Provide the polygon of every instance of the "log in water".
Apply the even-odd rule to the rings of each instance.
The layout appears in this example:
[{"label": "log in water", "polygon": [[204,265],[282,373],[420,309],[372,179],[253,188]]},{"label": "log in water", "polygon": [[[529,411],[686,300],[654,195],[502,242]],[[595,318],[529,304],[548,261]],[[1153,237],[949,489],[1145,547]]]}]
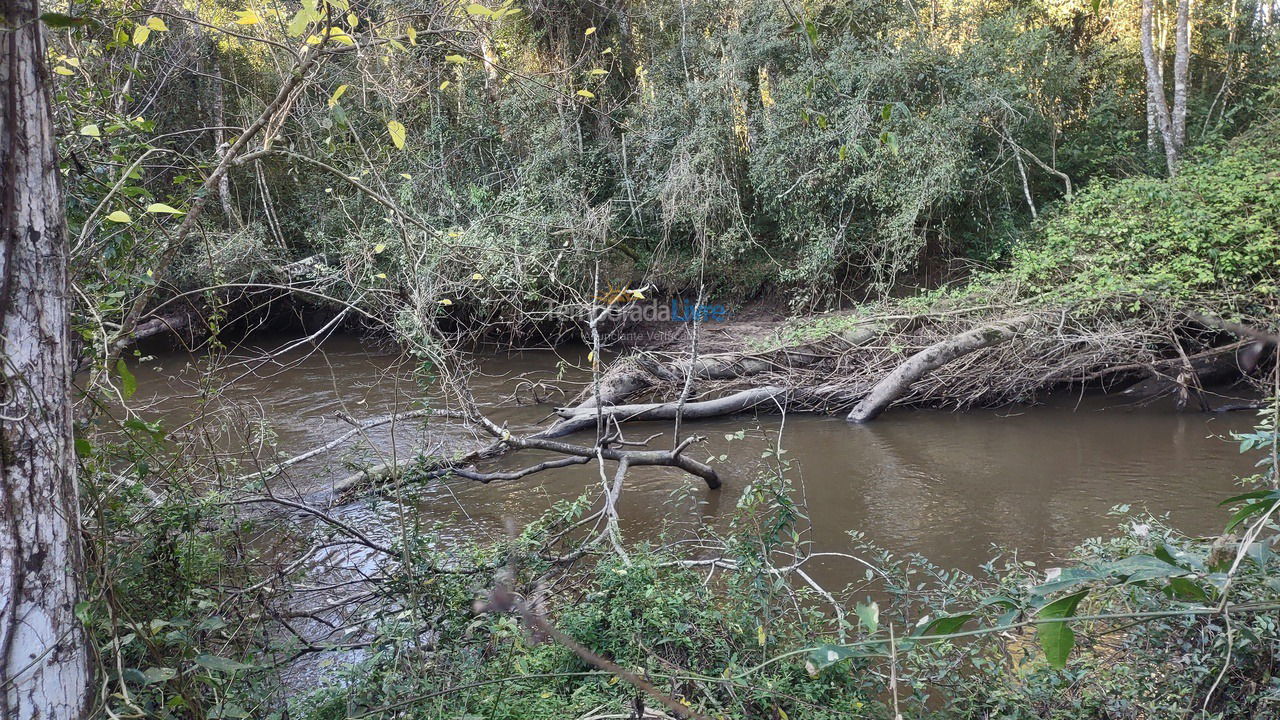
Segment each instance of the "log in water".
[{"label": "log in water", "polygon": [[[1233,476],[1250,472],[1250,460],[1238,454],[1228,435],[1252,427],[1252,413],[1176,413],[1171,406],[1127,406],[1114,399],[1059,398],[1044,406],[965,412],[899,411],[866,426],[852,427],[839,417],[761,414],[685,422],[683,431],[708,438],[690,450],[691,457],[712,462],[725,482],[722,490],[710,491],[698,479],[671,468],[635,467],[628,476],[619,507],[627,539],[653,538],[665,524],[687,529],[725,521],[744,487],[774,462],[761,454],[781,443],[794,463],[790,474],[811,523],[808,537],[819,551],[848,550],[851,530],[896,553],[918,552],[945,566],[972,570],[995,553],[994,545],[1018,550],[1020,558],[1046,563],[1088,537],[1109,533],[1122,519],[1107,514],[1113,506],[1150,501],[1184,531],[1211,534],[1226,521],[1216,504],[1233,491]],[[252,362],[256,347],[238,349],[221,375],[235,384],[204,412],[237,410],[267,420],[276,437],[275,453],[289,457],[351,431],[351,425],[334,417],[339,411],[359,420],[409,409],[422,391],[410,359],[369,348],[353,337],[336,337],[317,348],[299,348],[269,363]],[[415,509],[427,524],[438,522],[446,539],[503,538],[507,517],[521,524],[537,517],[553,504],[600,485],[595,463],[561,468],[514,481],[482,485],[462,479],[435,481],[413,493]],[[589,380],[584,348],[485,357],[472,387],[486,412],[515,431],[533,431]],[[375,464],[438,444],[463,449],[485,441],[452,422],[435,418],[368,429],[366,441],[294,466],[272,484],[302,494],[317,492],[351,472],[351,462]],[[139,369],[140,397],[149,396],[169,427],[178,427],[201,408],[188,382],[197,376],[192,355],[162,355]],[[520,452],[486,464],[485,469],[517,469],[548,456]],[[830,562],[818,573],[828,582],[852,579],[862,569]],[[669,423],[635,423],[625,427],[629,440],[670,428]],[[368,517],[368,509],[360,503],[341,510],[352,517]],[[277,458],[265,446],[258,454],[264,467]],[[652,441],[655,448],[670,448],[669,434]],[[743,439],[726,439],[742,429]]]}]

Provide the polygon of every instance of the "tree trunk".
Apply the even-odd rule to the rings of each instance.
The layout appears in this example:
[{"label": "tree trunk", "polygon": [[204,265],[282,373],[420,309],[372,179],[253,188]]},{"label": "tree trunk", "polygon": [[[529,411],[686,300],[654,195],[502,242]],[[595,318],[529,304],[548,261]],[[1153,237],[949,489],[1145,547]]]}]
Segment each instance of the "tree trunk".
[{"label": "tree trunk", "polygon": [[999,344],[1013,338],[1016,334],[1036,321],[1034,315],[1025,315],[970,330],[934,344],[915,354],[878,382],[871,390],[854,408],[846,418],[849,422],[864,423],[873,420],[886,408],[908,392],[913,384],[925,375],[957,358],[977,350]]},{"label": "tree trunk", "polygon": [[[218,60],[216,46],[210,50],[212,54],[212,87],[213,91],[211,121],[214,128],[214,136],[215,154],[219,162],[223,161],[229,147],[225,140],[225,90],[221,66]],[[232,199],[229,173],[223,173],[218,180],[218,194],[228,228],[232,230],[238,230],[242,224],[239,217],[235,211]]]},{"label": "tree trunk", "polygon": [[1190,57],[1190,0],[1178,0],[1175,41],[1173,105],[1171,124],[1171,133],[1176,155],[1175,164],[1185,144],[1189,63]]},{"label": "tree trunk", "polygon": [[1154,114],[1155,124],[1159,131],[1169,174],[1175,174],[1180,144],[1175,142],[1169,108],[1164,93],[1161,64],[1156,55],[1153,32],[1154,18],[1154,0],[1142,0],[1141,27],[1141,44],[1145,70],[1148,106]]},{"label": "tree trunk", "polygon": [[553,438],[561,437],[595,426],[597,412],[620,423],[634,421],[673,420],[680,416],[686,419],[701,419],[741,413],[763,405],[774,404],[786,408],[788,395],[793,392],[785,387],[767,386],[742,391],[710,400],[681,403],[673,402],[610,406],[599,410],[592,408],[561,409],[556,412],[564,419],[534,437]]},{"label": "tree trunk", "polygon": [[68,249],[45,66],[46,56],[37,0],[7,0],[0,44],[0,74],[4,75],[0,138],[0,193],[3,205],[0,242],[0,455],[4,495],[0,510],[0,716],[8,720],[83,718],[89,706],[90,662],[83,630],[74,613],[82,562],[70,399],[67,260]]}]

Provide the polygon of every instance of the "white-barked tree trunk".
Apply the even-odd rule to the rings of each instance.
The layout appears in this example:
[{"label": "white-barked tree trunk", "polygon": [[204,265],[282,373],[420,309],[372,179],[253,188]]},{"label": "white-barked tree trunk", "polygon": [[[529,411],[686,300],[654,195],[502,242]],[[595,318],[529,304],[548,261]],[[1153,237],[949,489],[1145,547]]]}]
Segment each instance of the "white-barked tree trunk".
[{"label": "white-barked tree trunk", "polygon": [[68,321],[67,239],[49,99],[42,28],[37,0],[5,0],[0,38],[0,75],[4,75],[0,110],[0,200],[3,204],[0,243],[0,464],[3,497],[0,501],[0,693],[0,716],[7,720],[64,720],[84,717],[89,704],[90,661],[83,628],[74,613],[82,561],[71,408]]}]

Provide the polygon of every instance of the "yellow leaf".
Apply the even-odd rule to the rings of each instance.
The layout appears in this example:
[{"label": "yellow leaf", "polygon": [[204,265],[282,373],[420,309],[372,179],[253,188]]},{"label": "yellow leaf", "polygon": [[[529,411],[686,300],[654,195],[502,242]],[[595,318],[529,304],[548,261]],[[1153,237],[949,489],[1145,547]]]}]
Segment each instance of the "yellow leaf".
[{"label": "yellow leaf", "polygon": [[135,28],[132,37],[132,43],[136,46],[141,46],[146,43],[151,31],[150,29],[144,25],[140,25]]},{"label": "yellow leaf", "polygon": [[81,135],[93,137],[100,137],[100,132],[98,126],[95,124],[89,124],[82,127],[79,131]]},{"label": "yellow leaf", "polygon": [[109,221],[119,223],[128,223],[132,221],[131,217],[128,213],[118,210],[109,214],[106,218]]},{"label": "yellow leaf", "polygon": [[377,273],[374,278],[381,279],[386,279],[387,275],[384,273]]},{"label": "yellow leaf", "polygon": [[479,273],[474,273],[471,277],[472,280],[476,281],[480,281],[484,279],[483,275]]},{"label": "yellow leaf", "polygon": [[403,149],[405,144],[406,134],[405,126],[397,121],[393,120],[387,123],[387,128],[393,143],[399,149]]},{"label": "yellow leaf", "polygon": [[594,351],[590,351],[587,356],[588,363],[589,362],[595,362],[595,355]]},{"label": "yellow leaf", "polygon": [[234,13],[237,17],[235,23],[241,25],[251,25],[259,23],[263,20],[255,11],[250,9],[251,10],[239,11],[234,11]]},{"label": "yellow leaf", "polygon": [[412,176],[408,173],[400,173],[399,176],[406,180],[412,180]]},{"label": "yellow leaf", "polygon": [[765,630],[762,625],[757,627],[757,636],[758,644],[762,647],[766,645],[767,635]]},{"label": "yellow leaf", "polygon": [[618,683],[619,682],[619,678],[617,675],[613,675],[608,682],[608,685],[613,685]]},{"label": "yellow leaf", "polygon": [[341,84],[334,92],[329,99],[328,104],[329,107],[333,107],[337,105],[338,101],[343,94],[349,89],[349,85],[345,84]]},{"label": "yellow leaf", "polygon": [[644,294],[641,291],[637,290],[631,293],[633,299],[640,300],[646,299]]},{"label": "yellow leaf", "polygon": [[596,76],[607,75],[609,71],[600,68],[596,68],[589,71],[589,75]]},{"label": "yellow leaf", "polygon": [[354,29],[358,26],[359,22],[359,18],[353,13],[348,13],[347,18],[347,22],[350,27]]},{"label": "yellow leaf", "polygon": [[465,9],[468,14],[475,16],[492,16],[494,11],[483,5],[476,3],[471,3],[466,6]]},{"label": "yellow leaf", "polygon": [[306,7],[302,7],[291,19],[286,26],[286,32],[289,37],[297,37],[303,33],[310,23],[317,21],[322,17],[318,10]]},{"label": "yellow leaf", "polygon": [[553,693],[545,691],[540,694],[540,698],[545,699],[549,698],[553,695],[551,694]]},{"label": "yellow leaf", "polygon": [[152,203],[146,207],[146,212],[151,213],[158,213],[178,215],[186,214],[184,212],[164,203]]},{"label": "yellow leaf", "polygon": [[597,27],[593,26],[588,28],[584,31],[584,36],[589,36],[596,32],[596,28]]},{"label": "yellow leaf", "polygon": [[72,70],[62,66],[57,66],[54,70],[55,73],[61,75],[70,76],[74,74]]},{"label": "yellow leaf", "polygon": [[449,306],[453,304],[451,300],[447,298],[443,298],[438,301],[440,305]]},{"label": "yellow leaf", "polygon": [[458,64],[466,64],[466,58],[462,56],[457,54],[447,55],[444,59],[448,62]]},{"label": "yellow leaf", "polygon": [[779,707],[780,708],[776,708],[777,711],[781,720],[789,720],[789,716],[787,714],[783,709]]},{"label": "yellow leaf", "polygon": [[66,57],[61,60],[71,67],[80,67],[80,61],[78,58],[70,57]]},{"label": "yellow leaf", "polygon": [[167,26],[161,18],[153,16],[147,19],[146,24],[151,31],[163,32],[168,30]]},{"label": "yellow leaf", "polygon": [[596,97],[593,93],[588,90],[584,89],[579,89],[576,94],[585,98],[592,99]]},{"label": "yellow leaf", "polygon": [[601,54],[610,54],[613,52],[613,48],[605,48],[607,49],[603,50]]},{"label": "yellow leaf", "polygon": [[379,243],[374,246],[373,250],[375,254],[379,254],[386,250],[386,245],[382,243]]},{"label": "yellow leaf", "polygon": [[406,26],[406,33],[409,39],[411,44],[416,46],[417,33],[416,29],[412,26]]},{"label": "yellow leaf", "polygon": [[154,276],[154,272],[152,269],[148,269],[146,272],[147,277],[149,278],[153,278]]},{"label": "yellow leaf", "polygon": [[449,87],[451,83],[449,80],[444,80],[439,86],[439,90],[444,90]]}]

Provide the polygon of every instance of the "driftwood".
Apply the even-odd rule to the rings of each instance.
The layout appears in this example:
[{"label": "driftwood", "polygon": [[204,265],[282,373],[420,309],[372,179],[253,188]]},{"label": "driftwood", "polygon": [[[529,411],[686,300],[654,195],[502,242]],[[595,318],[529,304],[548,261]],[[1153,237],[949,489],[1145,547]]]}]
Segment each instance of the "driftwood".
[{"label": "driftwood", "polygon": [[[703,401],[685,402],[682,411],[679,403],[673,402],[609,406],[598,411],[604,418],[620,422],[631,421],[672,420],[679,414],[686,419],[695,419],[715,417],[743,412],[764,404],[776,403],[785,407],[792,390],[774,385],[746,390],[722,397]],[[538,435],[547,438],[559,437],[595,426],[597,417],[597,409],[576,407],[571,409],[561,409],[556,412],[564,419]]]},{"label": "driftwood", "polygon": [[[557,438],[582,430],[595,424],[595,412],[586,413],[600,405],[607,407],[620,405],[628,399],[660,382],[682,381],[691,371],[695,379],[717,381],[739,379],[774,371],[812,366],[826,358],[822,354],[801,350],[786,349],[763,354],[723,353],[705,355],[692,362],[686,358],[663,360],[652,354],[641,354],[615,364],[600,379],[600,400],[592,394],[574,407],[557,411],[563,420],[539,433],[538,437]],[[690,414],[689,407],[698,403],[687,403],[683,417],[709,417],[743,411],[747,408],[703,415]],[[849,344],[862,344],[879,335],[878,329],[868,334],[857,334],[858,340],[848,339]],[[632,419],[665,419],[653,416]]]},{"label": "driftwood", "polygon": [[[454,459],[414,459],[367,468],[334,486],[339,493],[392,479],[411,464],[425,477],[455,475],[483,482],[518,479],[544,470],[589,462],[594,458],[633,465],[657,464],[678,467],[703,479],[714,489],[720,482],[713,469],[675,452],[627,449],[618,429],[624,422],[712,418],[760,409],[794,412],[846,413],[849,422],[868,423],[893,404],[909,400],[926,404],[1006,403],[1026,398],[1026,393],[1055,385],[1105,382],[1143,372],[1178,375],[1193,386],[1226,372],[1245,375],[1270,356],[1270,335],[1257,331],[1243,333],[1247,339],[1219,345],[1211,330],[1235,332],[1237,327],[1193,331],[1188,353],[1173,339],[1179,357],[1169,357],[1168,346],[1152,347],[1153,326],[1175,339],[1186,326],[1186,315],[1166,314],[1143,320],[1102,318],[1085,323],[1067,313],[1027,313],[975,323],[959,316],[999,308],[991,306],[921,315],[884,315],[807,345],[756,353],[716,353],[693,358],[646,352],[633,355],[609,367],[598,382],[578,404],[557,409],[555,422],[526,437],[513,437],[478,414],[467,418],[493,436],[495,442]],[[513,471],[484,472],[475,468],[477,462],[525,447],[555,453],[562,457]],[[654,392],[662,401],[690,378],[701,381],[698,400],[628,403],[639,393]],[[593,429],[601,434],[592,444],[569,444],[556,439]],[[978,354],[1017,337],[1021,340],[1016,348]],[[1054,332],[1026,333],[1040,323],[1056,325]]]},{"label": "driftwood", "polygon": [[189,337],[195,338],[197,333],[202,334],[208,330],[198,321],[202,318],[193,310],[189,310],[154,318],[138,324],[130,334],[117,339],[114,347],[119,350],[125,349],[142,340],[159,335],[166,334],[180,335],[185,331],[189,331]]},{"label": "driftwood", "polygon": [[892,372],[880,380],[849,414],[846,419],[856,423],[864,423],[875,419],[885,408],[908,392],[913,384],[923,376],[963,355],[1007,341],[1037,321],[1035,315],[1025,315],[973,329],[932,345],[917,353],[901,364]]},{"label": "driftwood", "polygon": [[[358,489],[386,483],[396,479],[412,466],[425,479],[455,475],[484,483],[519,479],[545,470],[587,463],[594,459],[626,463],[630,466],[666,466],[678,468],[703,480],[709,489],[719,489],[721,480],[713,468],[684,454],[689,444],[700,438],[689,437],[672,450],[637,450],[614,447],[625,444],[614,438],[604,437],[596,447],[560,442],[542,434],[523,437],[513,435],[478,413],[471,420],[497,438],[495,442],[452,459],[430,459],[410,458],[379,464],[356,472],[334,483],[331,490],[334,498],[341,498]],[[482,472],[473,468],[475,463],[521,449],[543,450],[566,456],[514,471]]]}]

